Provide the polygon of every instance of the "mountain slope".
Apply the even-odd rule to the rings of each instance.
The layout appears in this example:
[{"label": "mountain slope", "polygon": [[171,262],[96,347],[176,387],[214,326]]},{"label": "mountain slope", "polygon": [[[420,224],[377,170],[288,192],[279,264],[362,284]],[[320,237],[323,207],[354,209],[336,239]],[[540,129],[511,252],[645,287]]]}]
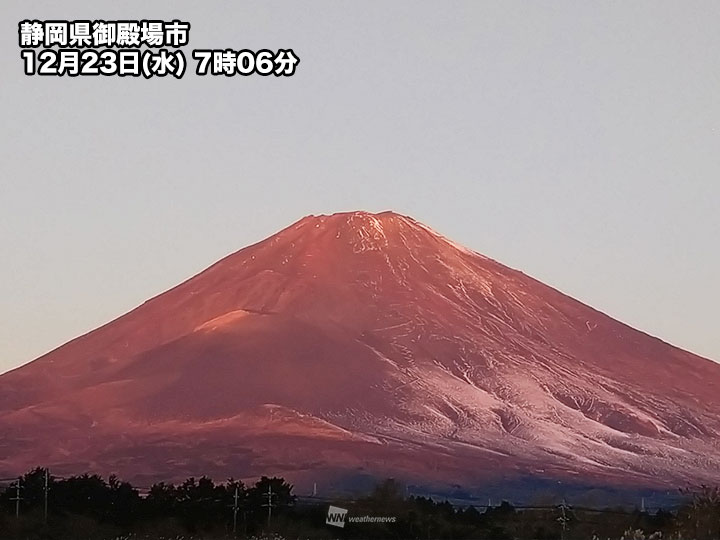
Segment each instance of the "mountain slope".
[{"label": "mountain slope", "polygon": [[301,481],[312,476],[391,475],[450,483],[475,482],[494,475],[580,478],[598,483],[656,485],[720,480],[720,366],[630,328],[525,275],[457,245],[410,218],[392,213],[354,213],[307,217],[263,241],[227,257],[196,276],[112,322],[0,378],[0,472],[13,473],[41,462],[69,472],[90,469],[152,479],[207,473],[219,476],[281,473]]}]

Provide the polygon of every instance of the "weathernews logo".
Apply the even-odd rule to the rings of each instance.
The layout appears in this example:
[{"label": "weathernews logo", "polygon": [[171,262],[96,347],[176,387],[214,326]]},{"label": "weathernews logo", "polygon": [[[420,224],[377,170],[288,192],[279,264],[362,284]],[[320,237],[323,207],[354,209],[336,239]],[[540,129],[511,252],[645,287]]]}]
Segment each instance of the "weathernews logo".
[{"label": "weathernews logo", "polygon": [[326,524],[337,527],[344,528],[346,523],[396,523],[396,517],[392,516],[371,516],[367,515],[363,516],[348,516],[348,510],[343,508],[337,507],[330,505],[328,509],[326,520]]},{"label": "weathernews logo", "polygon": [[344,528],[347,516],[348,510],[330,505],[328,511],[326,520],[326,524],[338,527]]}]

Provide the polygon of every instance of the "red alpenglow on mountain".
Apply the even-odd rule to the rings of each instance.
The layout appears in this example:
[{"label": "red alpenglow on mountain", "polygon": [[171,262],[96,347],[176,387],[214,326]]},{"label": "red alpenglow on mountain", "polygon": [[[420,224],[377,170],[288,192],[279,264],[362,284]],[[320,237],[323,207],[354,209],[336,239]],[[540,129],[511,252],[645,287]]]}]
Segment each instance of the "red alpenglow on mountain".
[{"label": "red alpenglow on mountain", "polygon": [[574,479],[604,485],[671,486],[720,481],[720,366],[635,330],[527,276],[458,245],[411,218],[389,212],[375,214],[357,212],[304,218],[273,236],[229,256],[194,277],[111,322],[0,378],[0,476],[14,475],[39,464],[59,473],[114,472],[127,479],[165,480],[205,474],[220,478],[281,474],[301,485],[313,480],[368,475],[467,486],[492,478]]}]

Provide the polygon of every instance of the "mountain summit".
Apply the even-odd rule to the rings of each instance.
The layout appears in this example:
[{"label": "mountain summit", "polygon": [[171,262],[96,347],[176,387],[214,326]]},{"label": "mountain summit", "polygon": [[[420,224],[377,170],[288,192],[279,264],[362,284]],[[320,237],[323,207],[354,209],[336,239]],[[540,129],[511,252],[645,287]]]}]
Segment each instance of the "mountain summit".
[{"label": "mountain summit", "polygon": [[127,478],[166,479],[202,474],[224,477],[282,474],[298,482],[327,477],[338,481],[360,475],[391,476],[439,483],[468,485],[494,476],[575,479],[607,485],[678,486],[687,482],[720,481],[720,366],[635,330],[515,270],[458,245],[411,218],[393,213],[354,212],[304,218],[265,240],[226,257],[203,272],[119,318],[0,378],[0,476],[8,476],[42,463],[59,472],[116,472]]}]

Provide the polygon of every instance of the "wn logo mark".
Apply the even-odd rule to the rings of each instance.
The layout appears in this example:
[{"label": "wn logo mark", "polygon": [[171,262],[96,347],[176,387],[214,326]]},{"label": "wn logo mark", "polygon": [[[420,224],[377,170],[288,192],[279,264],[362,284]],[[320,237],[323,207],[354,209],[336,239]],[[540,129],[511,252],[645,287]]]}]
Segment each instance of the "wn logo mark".
[{"label": "wn logo mark", "polygon": [[326,520],[326,524],[338,527],[344,528],[345,526],[348,510],[330,505],[328,511]]}]

